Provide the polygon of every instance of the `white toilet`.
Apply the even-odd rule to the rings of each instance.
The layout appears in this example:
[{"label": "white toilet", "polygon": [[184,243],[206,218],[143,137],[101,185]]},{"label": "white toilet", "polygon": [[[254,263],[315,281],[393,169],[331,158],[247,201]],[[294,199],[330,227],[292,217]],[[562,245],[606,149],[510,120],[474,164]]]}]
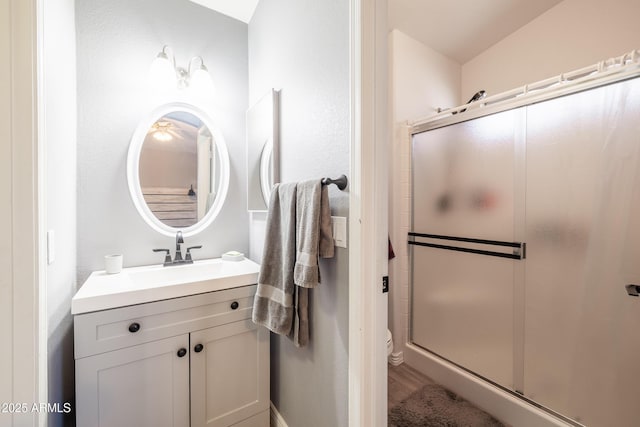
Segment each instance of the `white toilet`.
[{"label": "white toilet", "polygon": [[388,356],[390,356],[393,350],[393,342],[391,330],[387,329],[386,339],[387,343],[387,352]]}]

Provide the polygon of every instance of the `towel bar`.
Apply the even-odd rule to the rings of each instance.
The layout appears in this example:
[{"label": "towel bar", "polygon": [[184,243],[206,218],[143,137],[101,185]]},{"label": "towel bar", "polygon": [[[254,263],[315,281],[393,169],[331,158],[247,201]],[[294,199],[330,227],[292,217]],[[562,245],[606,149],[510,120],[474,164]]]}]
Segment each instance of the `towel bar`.
[{"label": "towel bar", "polygon": [[347,187],[348,181],[347,177],[344,174],[337,178],[338,179],[324,178],[322,180],[322,184],[325,185],[336,184],[339,189],[343,190]]}]

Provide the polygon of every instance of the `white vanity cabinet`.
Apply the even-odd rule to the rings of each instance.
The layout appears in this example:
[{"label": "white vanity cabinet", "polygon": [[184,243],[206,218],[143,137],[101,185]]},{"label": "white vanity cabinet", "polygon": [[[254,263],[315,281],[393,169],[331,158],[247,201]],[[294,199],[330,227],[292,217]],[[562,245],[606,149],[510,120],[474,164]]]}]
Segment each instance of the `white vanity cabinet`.
[{"label": "white vanity cabinet", "polygon": [[269,333],[265,328],[256,326],[251,320],[246,320],[191,333],[191,425],[216,427],[229,426],[256,427],[269,425],[268,407],[269,409],[269,382],[264,380],[264,373],[269,372],[268,355],[263,354],[268,348]]},{"label": "white vanity cabinet", "polygon": [[265,328],[256,326],[250,319],[255,285],[251,285],[165,300],[78,314],[74,320],[76,371],[76,419],[78,427],[201,427],[206,426],[267,427],[269,423],[269,333]]},{"label": "white vanity cabinet", "polygon": [[83,358],[76,361],[77,417],[77,426],[189,426],[189,356],[178,357],[176,353],[181,348],[187,349],[189,344],[189,335],[182,335],[177,337],[169,338]]}]

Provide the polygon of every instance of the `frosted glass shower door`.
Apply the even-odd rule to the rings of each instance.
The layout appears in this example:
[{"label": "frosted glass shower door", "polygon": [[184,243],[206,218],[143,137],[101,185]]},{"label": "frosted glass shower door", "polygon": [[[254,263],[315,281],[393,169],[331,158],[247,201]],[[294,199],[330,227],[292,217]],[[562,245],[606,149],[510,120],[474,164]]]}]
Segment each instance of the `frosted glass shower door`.
[{"label": "frosted glass shower door", "polygon": [[[522,110],[513,110],[415,135],[413,139],[412,190],[413,209],[412,226],[415,241],[412,245],[412,264],[411,332],[412,342],[474,372],[506,387],[513,388],[514,318],[514,262],[513,247],[507,245],[515,241],[514,201],[516,161],[518,150],[517,124],[522,116]],[[432,246],[419,246],[426,243]]]},{"label": "frosted glass shower door", "polygon": [[552,409],[589,426],[640,426],[640,299],[628,296],[624,285],[640,282],[640,78],[544,102],[528,107],[526,133],[526,229],[527,243],[525,307],[524,390],[526,396]]}]

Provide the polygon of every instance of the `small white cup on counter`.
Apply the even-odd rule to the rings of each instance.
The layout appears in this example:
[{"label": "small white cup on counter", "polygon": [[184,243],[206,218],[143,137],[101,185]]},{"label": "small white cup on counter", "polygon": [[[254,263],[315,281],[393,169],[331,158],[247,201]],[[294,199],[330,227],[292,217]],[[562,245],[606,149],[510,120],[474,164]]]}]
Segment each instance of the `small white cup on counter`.
[{"label": "small white cup on counter", "polygon": [[104,259],[105,263],[105,272],[108,274],[116,274],[122,272],[123,260],[123,254],[113,254],[111,255],[105,255]]}]

